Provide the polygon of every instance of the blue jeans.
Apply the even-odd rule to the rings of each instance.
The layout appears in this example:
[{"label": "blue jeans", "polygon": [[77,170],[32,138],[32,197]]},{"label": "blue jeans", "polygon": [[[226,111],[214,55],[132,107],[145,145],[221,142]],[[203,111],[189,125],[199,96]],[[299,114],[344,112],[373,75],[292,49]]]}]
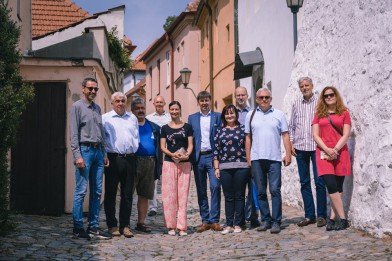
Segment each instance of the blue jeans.
[{"label": "blue jeans", "polygon": [[[261,221],[266,221],[272,223],[276,223],[281,224],[282,214],[281,184],[281,162],[263,159],[258,160],[251,161],[251,166],[255,182],[257,189],[258,198],[260,207],[261,217]],[[267,194],[267,185],[269,186],[272,202],[272,216],[270,212]]]},{"label": "blue jeans", "polygon": [[310,165],[310,160],[312,161],[314,180],[316,188],[317,213],[317,217],[322,218],[326,218],[327,214],[327,204],[326,189],[325,184],[322,178],[318,177],[318,174],[316,164],[316,155],[315,151],[306,151],[296,150],[297,156],[296,158],[297,162],[300,181],[301,187],[301,192],[304,204],[305,218],[312,219],[316,217],[315,212],[315,208],[311,186]]},{"label": "blue jeans", "polygon": [[83,204],[89,182],[90,182],[89,209],[88,222],[90,228],[99,228],[99,220],[100,202],[102,191],[102,186],[104,167],[103,153],[101,148],[95,148],[97,149],[82,145],[80,147],[81,154],[86,168],[82,169],[76,168],[75,174],[76,184],[73,201],[73,222],[74,228],[83,228]]},{"label": "blue jeans", "polygon": [[244,219],[245,192],[247,183],[250,178],[250,172],[248,168],[237,168],[233,169],[225,169],[220,171],[220,178],[222,185],[225,201],[226,223],[227,226],[240,226]]},{"label": "blue jeans", "polygon": [[[195,181],[197,190],[198,202],[201,216],[203,224],[206,223],[219,223],[220,215],[221,189],[221,185],[219,180],[215,176],[213,167],[212,163],[213,159],[213,153],[204,155],[200,155],[198,163],[193,165],[194,172],[195,176]],[[209,208],[207,192],[207,174],[210,182],[211,204],[211,209]]]}]

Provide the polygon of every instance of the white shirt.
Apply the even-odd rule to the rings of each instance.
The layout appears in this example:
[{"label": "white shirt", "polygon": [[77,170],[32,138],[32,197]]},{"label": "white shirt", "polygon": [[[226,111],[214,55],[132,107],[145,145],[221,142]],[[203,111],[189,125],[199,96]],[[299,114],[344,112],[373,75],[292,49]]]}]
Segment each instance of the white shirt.
[{"label": "white shirt", "polygon": [[209,111],[206,115],[201,112],[200,113],[200,120],[201,140],[201,151],[210,151],[212,150],[210,142],[210,131],[211,115],[211,111]]},{"label": "white shirt", "polygon": [[134,153],[138,150],[139,142],[139,130],[138,121],[135,115],[126,111],[123,116],[118,115],[114,110],[102,115],[102,122],[105,131],[105,135],[106,149],[108,153],[131,154]]},{"label": "white shirt", "polygon": [[163,114],[159,114],[155,112],[154,113],[147,115],[146,118],[150,121],[156,124],[161,127],[164,125],[168,124],[171,120],[171,117],[169,113],[165,112]]}]

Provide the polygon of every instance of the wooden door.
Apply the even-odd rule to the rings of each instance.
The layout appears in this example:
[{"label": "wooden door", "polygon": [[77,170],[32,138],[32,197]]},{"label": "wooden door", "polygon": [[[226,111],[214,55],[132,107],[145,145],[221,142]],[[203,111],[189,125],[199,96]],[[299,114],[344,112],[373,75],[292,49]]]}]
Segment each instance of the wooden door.
[{"label": "wooden door", "polygon": [[36,96],[34,102],[28,106],[22,117],[23,119],[18,132],[17,145],[12,149],[11,156],[11,206],[14,210],[28,214],[60,215],[64,212],[65,196],[65,182],[66,142],[65,138],[66,132],[66,83],[59,82],[34,83]]}]

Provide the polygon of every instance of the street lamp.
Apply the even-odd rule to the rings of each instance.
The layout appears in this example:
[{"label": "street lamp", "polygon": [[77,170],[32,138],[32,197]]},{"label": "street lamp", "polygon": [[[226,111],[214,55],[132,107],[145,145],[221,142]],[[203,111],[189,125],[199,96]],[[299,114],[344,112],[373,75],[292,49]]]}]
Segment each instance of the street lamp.
[{"label": "street lamp", "polygon": [[293,14],[293,21],[294,39],[294,51],[296,50],[297,40],[297,14],[299,10],[302,6],[303,4],[303,0],[286,0],[287,4],[287,5],[291,10],[291,11]]},{"label": "street lamp", "polygon": [[193,89],[187,87],[188,83],[189,85],[190,76],[192,71],[190,70],[186,67],[181,70],[180,69],[181,79],[184,86],[184,89],[188,89],[192,91],[192,92],[196,99],[196,95],[193,90]]}]

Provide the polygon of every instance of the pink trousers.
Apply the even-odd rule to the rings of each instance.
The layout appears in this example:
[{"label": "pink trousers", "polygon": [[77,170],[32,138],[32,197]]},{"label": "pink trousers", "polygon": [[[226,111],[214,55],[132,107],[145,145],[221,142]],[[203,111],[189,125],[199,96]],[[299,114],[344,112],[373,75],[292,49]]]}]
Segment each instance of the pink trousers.
[{"label": "pink trousers", "polygon": [[162,168],[162,198],[164,214],[165,223],[167,228],[172,229],[176,229],[184,231],[187,230],[187,205],[190,182],[191,165],[190,162],[177,163],[166,161],[164,161]]}]

